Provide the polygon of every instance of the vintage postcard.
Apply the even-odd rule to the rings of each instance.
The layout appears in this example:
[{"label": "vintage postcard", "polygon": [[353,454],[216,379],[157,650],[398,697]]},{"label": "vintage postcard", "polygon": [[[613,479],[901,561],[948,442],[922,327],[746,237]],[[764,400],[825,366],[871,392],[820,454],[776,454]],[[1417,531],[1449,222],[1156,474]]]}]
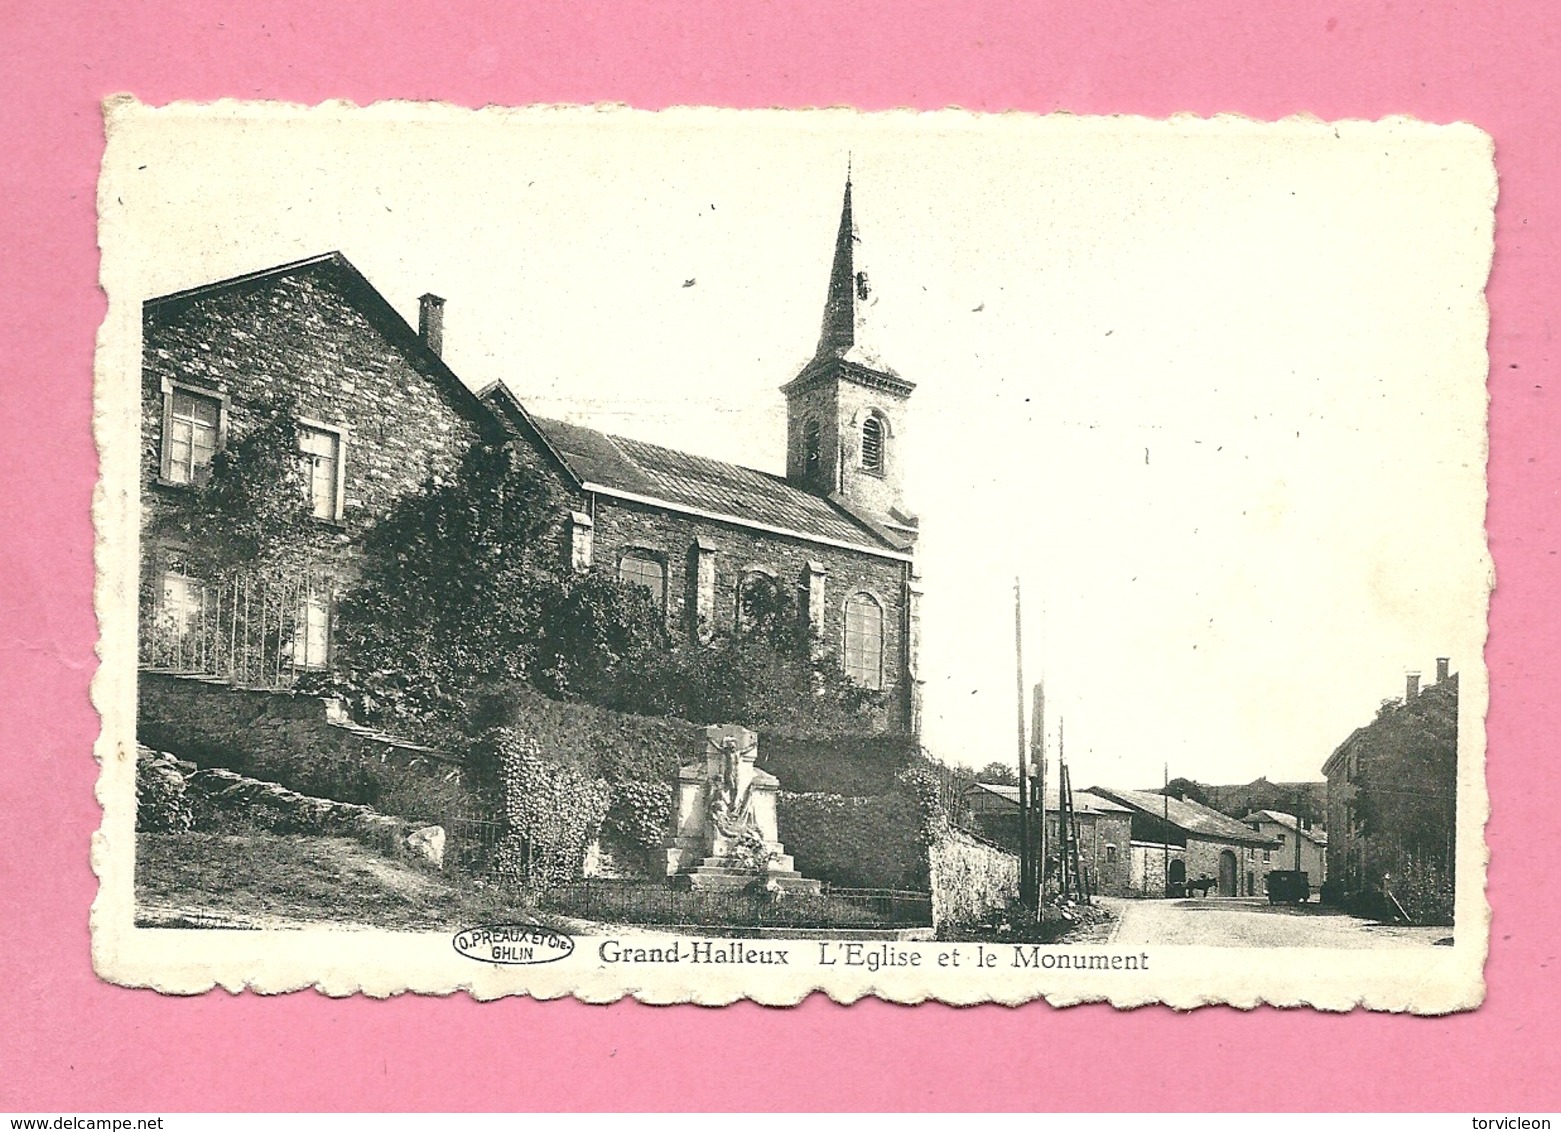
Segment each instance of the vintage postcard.
[{"label": "vintage postcard", "polygon": [[97,365],[100,778],[93,949],[103,979],[180,994],[227,988],[792,1004],[817,990],[841,1001],[1280,1005],[1444,1013],[1480,1004],[1489,915],[1485,893],[1486,305],[1497,184],[1490,138],[1468,124],[898,113],[226,103],[151,107],[112,99],[99,197],[106,319]]}]

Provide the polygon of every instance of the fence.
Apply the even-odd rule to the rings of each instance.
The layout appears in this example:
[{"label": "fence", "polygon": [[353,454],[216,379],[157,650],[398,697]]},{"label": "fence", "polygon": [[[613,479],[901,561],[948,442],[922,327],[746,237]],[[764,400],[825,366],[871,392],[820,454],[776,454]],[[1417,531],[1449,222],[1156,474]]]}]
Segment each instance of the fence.
[{"label": "fence", "polygon": [[300,673],[325,669],[330,659],[334,581],[325,575],[309,571],[297,577],[267,577],[244,574],[220,579],[204,579],[186,572],[182,564],[173,563],[164,571],[150,601],[143,601],[139,660],[143,668],[218,678],[254,688],[293,685]]},{"label": "fence", "polygon": [[826,888],[818,895],[788,893],[775,896],[736,889],[714,890],[675,888],[665,882],[588,880],[553,889],[542,896],[539,906],[549,911],[596,921],[671,927],[702,927],[849,929],[928,928],[932,923],[930,893],[909,890]]},{"label": "fence", "polygon": [[464,816],[445,817],[443,824],[446,834],[446,866],[472,876],[482,875],[488,871],[498,847],[508,830],[508,824],[502,819]]}]

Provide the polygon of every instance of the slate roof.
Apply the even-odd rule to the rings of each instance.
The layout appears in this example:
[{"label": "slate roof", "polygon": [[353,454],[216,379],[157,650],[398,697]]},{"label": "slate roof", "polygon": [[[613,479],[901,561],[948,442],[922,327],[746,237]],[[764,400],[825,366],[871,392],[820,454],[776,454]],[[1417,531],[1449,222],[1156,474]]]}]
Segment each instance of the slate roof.
[{"label": "slate roof", "polygon": [[696,510],[746,525],[758,525],[807,539],[827,541],[881,554],[900,552],[830,500],[795,487],[775,475],[625,437],[612,436],[587,427],[539,417],[529,418],[583,486],[637,496],[679,508]]},{"label": "slate roof", "polygon": [[1235,819],[1195,802],[1166,797],[1151,792],[1094,786],[1091,791],[1155,818],[1167,817],[1170,823],[1190,835],[1205,839],[1259,846],[1273,846],[1273,840],[1258,833]]},{"label": "slate roof", "polygon": [[[1131,809],[1089,791],[1077,790],[1073,793],[1074,809],[1080,813],[1132,813]],[[1018,787],[1014,785],[979,783],[973,785],[967,793],[978,790],[997,796],[1017,807],[1018,803]],[[1049,786],[1046,791],[1046,807],[1049,812],[1059,810],[1059,792],[1055,786]]]},{"label": "slate roof", "polygon": [[[1269,810],[1259,810],[1249,814],[1242,820],[1246,823],[1265,820],[1292,831],[1297,829],[1297,820],[1295,816],[1287,813]],[[1327,841],[1326,831],[1317,827],[1299,829],[1300,834],[1317,845],[1326,845]]]}]

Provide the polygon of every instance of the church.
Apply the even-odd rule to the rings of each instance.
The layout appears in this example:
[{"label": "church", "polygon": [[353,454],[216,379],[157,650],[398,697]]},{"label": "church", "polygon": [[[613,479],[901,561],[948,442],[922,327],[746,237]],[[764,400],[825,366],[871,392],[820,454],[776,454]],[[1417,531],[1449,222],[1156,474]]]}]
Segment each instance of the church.
[{"label": "church", "polygon": [[[343,255],[333,252],[145,301],[142,322],[142,562],[141,661],[143,668],[226,679],[237,685],[278,684],[331,665],[336,601],[350,581],[360,535],[428,477],[453,475],[466,445],[510,439],[527,462],[553,482],[566,510],[554,524],[560,566],[604,570],[650,591],[674,632],[702,641],[741,625],[743,595],[758,585],[784,588],[853,681],[884,694],[883,731],[919,733],[917,519],[903,501],[908,406],[914,385],[878,357],[869,340],[876,293],[863,265],[848,179],[828,278],[819,343],[811,360],[780,389],[787,417],[785,474],[773,474],[529,414],[517,392],[498,382],[475,394],[442,358],[444,299],[424,294],[415,330]],[[321,550],[306,578],[265,583],[213,573],[197,532],[173,537],[156,520],[208,476],[215,453],[253,431],[279,397],[297,406],[299,451]]]},{"label": "church", "polygon": [[829,276],[819,340],[813,358],[781,390],[787,416],[786,474],[776,475],[532,415],[509,387],[496,382],[479,395],[574,501],[560,550],[575,568],[605,567],[649,590],[675,630],[700,639],[739,625],[746,590],[757,585],[790,588],[818,638],[835,651],[852,680],[885,695],[885,730],[919,733],[919,586],[913,558],[919,523],[904,501],[906,416],[914,385],[879,358],[870,344],[874,286],[863,268],[848,179]]}]

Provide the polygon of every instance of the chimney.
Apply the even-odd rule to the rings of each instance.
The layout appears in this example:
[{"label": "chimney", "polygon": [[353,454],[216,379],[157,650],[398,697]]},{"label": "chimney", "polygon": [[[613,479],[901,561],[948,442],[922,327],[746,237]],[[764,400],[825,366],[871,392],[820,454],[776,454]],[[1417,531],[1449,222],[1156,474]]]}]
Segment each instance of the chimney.
[{"label": "chimney", "polygon": [[1406,703],[1417,698],[1419,691],[1420,677],[1420,673],[1416,672],[1411,672],[1406,675],[1406,688],[1405,701]]},{"label": "chimney", "polygon": [[1450,672],[1450,658],[1446,657],[1440,657],[1436,659],[1436,682],[1439,684],[1444,682],[1449,678]]},{"label": "chimney", "polygon": [[420,296],[419,325],[419,337],[430,350],[437,355],[442,355],[444,298],[429,293]]}]

